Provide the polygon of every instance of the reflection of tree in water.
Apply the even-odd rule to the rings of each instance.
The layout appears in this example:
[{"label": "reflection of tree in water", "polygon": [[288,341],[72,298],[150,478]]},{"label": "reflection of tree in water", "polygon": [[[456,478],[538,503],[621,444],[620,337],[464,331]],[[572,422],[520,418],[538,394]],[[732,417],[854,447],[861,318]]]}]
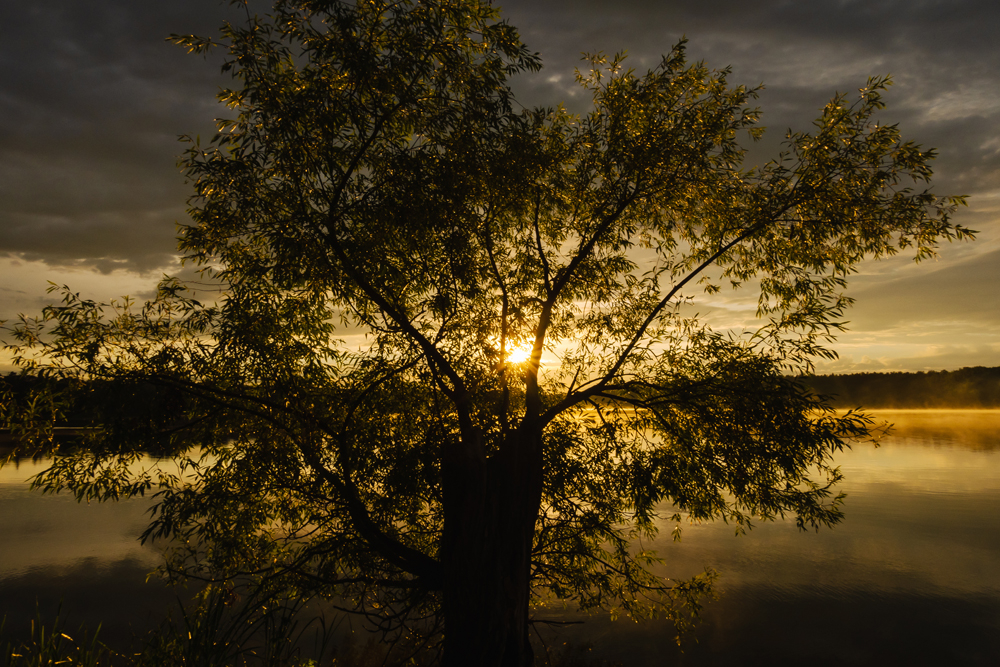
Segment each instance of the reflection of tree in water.
[{"label": "reflection of tree in water", "polygon": [[[531,666],[534,602],[548,594],[580,609],[689,622],[714,573],[678,582],[655,574],[656,554],[633,546],[656,535],[667,501],[697,520],[721,519],[738,528],[789,515],[801,528],[831,525],[841,518],[833,458],[848,441],[866,439],[870,423],[862,414],[835,414],[791,378],[834,356],[829,346],[843,326],[846,280],[859,262],[905,250],[927,258],[941,240],[970,236],[949,218],[963,200],[925,192],[932,156],[875,119],[887,79],[872,79],[856,99],[837,94],[808,133],[789,133],[779,156],[759,168],[744,168],[741,137],[760,138],[754,89],[729,86],[728,71],[687,64],[682,43],[645,75],[630,69],[621,57],[592,56],[579,79],[593,112],[575,117],[559,107],[521,112],[507,79],[541,66],[490,4],[481,0],[333,3],[276,1],[273,14],[226,26],[223,37],[237,89],[221,93],[233,116],[207,146],[193,140],[182,164],[196,190],[179,249],[226,291],[216,304],[203,304],[177,279],[161,281],[154,302],[97,304],[65,288],[62,303],[11,329],[20,366],[47,381],[12,417],[41,453],[58,455],[39,479],[41,489],[72,491],[80,500],[113,500],[160,492],[146,539],[174,539],[168,572],[227,591],[234,581],[253,580],[259,591],[351,601],[347,607],[391,640],[412,637],[444,652],[445,665]],[[744,332],[717,333],[687,307],[694,299],[747,285],[756,291],[759,323]],[[49,428],[75,408],[91,416],[94,431],[71,457],[55,446]],[[148,453],[175,459],[178,473],[133,468]],[[203,53],[213,42],[188,35],[175,41]],[[365,333],[361,347],[341,338]]]}]

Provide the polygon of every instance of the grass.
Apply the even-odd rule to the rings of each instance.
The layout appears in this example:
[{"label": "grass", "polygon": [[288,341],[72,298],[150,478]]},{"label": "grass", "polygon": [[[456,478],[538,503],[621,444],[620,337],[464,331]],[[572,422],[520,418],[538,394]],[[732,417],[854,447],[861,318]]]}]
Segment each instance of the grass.
[{"label": "grass", "polygon": [[[91,635],[82,626],[75,634],[82,639],[78,641],[65,632],[58,611],[51,625],[46,625],[42,620],[40,612],[36,612],[36,618],[31,621],[29,640],[19,643],[8,642],[0,648],[0,667],[46,667],[58,665],[71,665],[83,667],[106,667],[114,664],[115,654],[98,640],[100,626]],[[4,636],[6,618],[0,621],[0,637]]]},{"label": "grass", "polygon": [[[388,650],[370,637],[363,645],[352,634],[335,643],[337,626],[328,624],[319,616],[304,624],[301,618],[304,607],[301,603],[285,600],[250,600],[238,606],[227,604],[218,596],[209,596],[192,608],[181,607],[178,621],[168,617],[157,631],[152,632],[126,653],[115,652],[99,640],[100,626],[92,634],[82,627],[73,633],[79,641],[65,631],[60,610],[50,624],[45,624],[39,611],[31,622],[29,638],[25,641],[0,643],[0,667],[53,667],[59,665],[78,667],[381,667],[387,664]],[[618,664],[592,658],[589,646],[565,645],[537,650],[536,663],[540,667],[612,667]],[[404,664],[414,667],[433,664],[433,655],[418,655]],[[0,621],[0,639],[5,636],[6,618]]]}]

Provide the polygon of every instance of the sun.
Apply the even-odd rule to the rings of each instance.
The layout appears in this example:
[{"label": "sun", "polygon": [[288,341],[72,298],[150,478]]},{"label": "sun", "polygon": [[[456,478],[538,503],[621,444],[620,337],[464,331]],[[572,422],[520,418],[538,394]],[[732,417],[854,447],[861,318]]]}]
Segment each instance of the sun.
[{"label": "sun", "polygon": [[507,363],[518,364],[528,361],[531,355],[532,348],[527,342],[510,350],[506,358]]}]

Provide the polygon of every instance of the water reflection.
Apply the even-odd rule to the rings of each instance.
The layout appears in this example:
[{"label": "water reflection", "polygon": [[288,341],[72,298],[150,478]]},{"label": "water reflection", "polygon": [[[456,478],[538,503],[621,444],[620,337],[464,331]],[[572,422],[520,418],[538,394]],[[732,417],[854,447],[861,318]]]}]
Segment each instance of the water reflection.
[{"label": "water reflection", "polygon": [[1000,645],[1000,411],[880,411],[875,415],[896,425],[878,449],[861,445],[837,458],[845,474],[846,520],[834,529],[801,533],[790,521],[759,525],[746,536],[734,537],[732,528],[718,524],[686,526],[681,543],[670,543],[667,526],[656,545],[669,562],[664,572],[679,579],[709,566],[721,571],[722,598],[708,605],[694,643],[681,652],[673,645],[670,627],[647,627],[590,618],[585,631],[574,629],[558,633],[555,639],[592,640],[595,655],[642,667],[656,665],[995,665]]},{"label": "water reflection", "polygon": [[141,636],[154,627],[180,596],[188,597],[184,590],[170,589],[155,580],[147,583],[147,576],[163,560],[159,547],[139,544],[138,537],[148,524],[151,499],[141,498],[112,503],[77,503],[72,494],[44,494],[29,489],[28,480],[48,466],[47,462],[22,459],[0,468],[0,618],[7,617],[6,632],[25,638],[30,622],[38,613],[50,621],[59,611],[65,628],[73,629],[84,623],[92,629],[101,623],[103,639],[124,649],[134,636]]},{"label": "water reflection", "polygon": [[989,451],[1000,449],[1000,439],[997,428],[1000,423],[1000,410],[881,410],[873,413],[878,419],[892,424],[891,441],[898,445],[907,440],[924,446]]},{"label": "water reflection", "polygon": [[100,563],[135,562],[147,570],[160,563],[160,552],[151,546],[141,546],[137,538],[149,522],[150,500],[141,498],[114,503],[79,503],[68,493],[43,495],[28,488],[27,480],[47,467],[47,463],[28,460],[0,468],[0,536],[0,581],[40,570],[56,572],[71,568],[91,558],[98,569]]},{"label": "water reflection", "polygon": [[[668,665],[994,665],[1000,646],[1000,411],[880,411],[875,415],[897,425],[879,449],[861,445],[837,458],[847,479],[841,488],[848,493],[845,522],[832,530],[800,533],[791,521],[759,525],[746,536],[735,537],[731,527],[721,524],[685,526],[681,543],[670,542],[668,525],[655,545],[667,559],[666,574],[680,579],[712,566],[721,572],[722,598],[708,605],[693,642],[681,654],[673,644],[674,630],[664,624],[641,625],[587,616],[585,625],[541,631],[548,642],[593,642],[594,655],[637,667]],[[38,463],[0,469],[0,613],[25,622],[33,614],[35,597],[52,611],[62,596],[66,607],[113,631],[168,609],[175,592],[142,583],[160,555],[135,541],[147,521],[148,500],[78,506],[69,496],[44,496],[28,491],[23,481],[42,468]],[[577,616],[558,612],[565,621]]]}]

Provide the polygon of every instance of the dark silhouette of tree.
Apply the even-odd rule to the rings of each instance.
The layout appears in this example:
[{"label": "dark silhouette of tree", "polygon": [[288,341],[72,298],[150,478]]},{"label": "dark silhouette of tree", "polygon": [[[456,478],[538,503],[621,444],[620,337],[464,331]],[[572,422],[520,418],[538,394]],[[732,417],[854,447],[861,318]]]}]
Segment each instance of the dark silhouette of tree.
[{"label": "dark silhouette of tree", "polygon": [[[14,326],[12,347],[25,371],[63,383],[49,406],[74,399],[66,387],[115,397],[95,403],[95,434],[38,478],[37,486],[105,500],[157,490],[156,514],[144,537],[174,539],[170,571],[227,586],[236,579],[336,601],[396,637],[413,633],[442,648],[445,665],[531,665],[530,626],[533,602],[549,597],[641,618],[664,613],[684,625],[712,576],[677,583],[651,573],[657,556],[634,545],[668,521],[722,519],[740,525],[791,514],[803,528],[831,524],[840,519],[831,456],[852,440],[866,437],[870,421],[856,413],[838,417],[787,375],[809,370],[841,327],[846,277],[859,262],[912,247],[918,259],[932,254],[937,241],[970,236],[949,217],[961,200],[910,188],[929,181],[931,155],[874,119],[886,80],[872,79],[853,100],[838,94],[807,133],[789,133],[782,154],[761,168],[743,169],[740,136],[759,137],[753,90],[728,84],[728,72],[685,63],[683,42],[644,75],[627,68],[624,58],[592,56],[577,79],[594,103],[583,117],[555,108],[521,110],[508,89],[508,78],[541,66],[489,4],[480,0],[368,1],[277,0],[270,15],[223,28],[222,40],[235,86],[220,93],[233,115],[206,146],[193,140],[182,165],[195,190],[180,250],[225,290],[216,304],[199,304],[178,280],[164,279],[154,302],[101,306],[65,289],[62,303]],[[723,287],[757,289],[760,327],[746,332],[714,332],[686,307],[693,297]],[[133,465],[150,449],[181,462],[183,475],[154,474]],[[42,451],[56,452],[38,419],[31,438]],[[177,37],[195,53],[212,48],[209,39]]]}]

